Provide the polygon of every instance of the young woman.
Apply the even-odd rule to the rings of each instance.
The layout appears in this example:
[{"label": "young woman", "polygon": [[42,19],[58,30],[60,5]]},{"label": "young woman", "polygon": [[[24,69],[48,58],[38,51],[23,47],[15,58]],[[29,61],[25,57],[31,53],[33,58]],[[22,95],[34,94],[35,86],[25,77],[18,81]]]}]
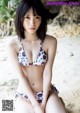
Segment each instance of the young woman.
[{"label": "young woman", "polygon": [[65,108],[60,99],[58,96],[58,92],[56,88],[51,84],[52,74],[52,68],[56,52],[57,45],[57,41],[56,38],[52,37],[53,36],[46,35],[47,25],[47,16],[46,10],[40,0],[22,0],[19,5],[17,9],[16,16],[15,27],[16,25],[16,30],[18,37],[18,41],[11,41],[11,43],[9,45],[9,49],[11,58],[16,72],[16,76],[20,77],[19,78],[19,83],[18,88],[16,94],[16,107],[15,112],[18,113],[66,113],[66,112]]}]

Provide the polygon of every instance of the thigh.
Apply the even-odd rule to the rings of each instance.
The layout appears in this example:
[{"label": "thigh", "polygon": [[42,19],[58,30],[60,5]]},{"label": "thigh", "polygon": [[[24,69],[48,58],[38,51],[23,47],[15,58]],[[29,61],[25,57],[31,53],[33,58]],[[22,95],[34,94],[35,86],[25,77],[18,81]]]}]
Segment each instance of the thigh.
[{"label": "thigh", "polygon": [[65,109],[65,107],[58,96],[57,95],[57,94],[52,92],[49,97],[46,105],[46,111],[45,109],[46,113],[67,113]]},{"label": "thigh", "polygon": [[17,97],[16,101],[15,102],[15,113],[34,113],[34,110],[30,102],[29,102],[25,99],[21,97]]}]

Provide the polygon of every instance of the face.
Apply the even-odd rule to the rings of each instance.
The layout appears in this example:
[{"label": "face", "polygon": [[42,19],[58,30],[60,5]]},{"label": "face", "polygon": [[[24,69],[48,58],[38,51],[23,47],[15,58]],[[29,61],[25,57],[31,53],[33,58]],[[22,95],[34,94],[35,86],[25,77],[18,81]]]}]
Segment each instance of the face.
[{"label": "face", "polygon": [[31,8],[25,15],[24,17],[23,26],[26,32],[30,34],[35,33],[36,33],[36,32],[38,29],[41,23],[41,16],[40,16],[36,14],[34,16],[33,11],[33,9]]}]

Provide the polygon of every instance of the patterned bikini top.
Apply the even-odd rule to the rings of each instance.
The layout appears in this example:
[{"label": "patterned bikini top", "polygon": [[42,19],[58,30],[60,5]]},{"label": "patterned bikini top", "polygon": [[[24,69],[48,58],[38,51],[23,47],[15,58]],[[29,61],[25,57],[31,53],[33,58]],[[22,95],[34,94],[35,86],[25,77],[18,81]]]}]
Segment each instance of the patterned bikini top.
[{"label": "patterned bikini top", "polygon": [[43,49],[43,46],[41,41],[40,44],[40,49],[38,53],[38,55],[35,62],[30,63],[26,54],[23,47],[22,43],[20,44],[20,48],[18,54],[18,60],[19,64],[24,66],[35,65],[42,65],[46,64],[46,63],[48,59],[48,55],[47,54]]}]

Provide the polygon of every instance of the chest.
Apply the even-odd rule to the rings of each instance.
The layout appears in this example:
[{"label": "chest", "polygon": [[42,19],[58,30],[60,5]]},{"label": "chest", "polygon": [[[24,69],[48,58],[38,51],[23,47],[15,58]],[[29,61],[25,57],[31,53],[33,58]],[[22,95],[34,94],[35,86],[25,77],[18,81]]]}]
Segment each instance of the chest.
[{"label": "chest", "polygon": [[43,45],[38,43],[34,44],[23,44],[25,45],[22,44],[19,51],[19,56],[18,54],[19,57],[17,58],[21,59],[18,61],[22,61],[21,60],[25,62],[26,60],[27,64],[36,64],[43,63],[47,58],[47,50],[44,50]]}]

